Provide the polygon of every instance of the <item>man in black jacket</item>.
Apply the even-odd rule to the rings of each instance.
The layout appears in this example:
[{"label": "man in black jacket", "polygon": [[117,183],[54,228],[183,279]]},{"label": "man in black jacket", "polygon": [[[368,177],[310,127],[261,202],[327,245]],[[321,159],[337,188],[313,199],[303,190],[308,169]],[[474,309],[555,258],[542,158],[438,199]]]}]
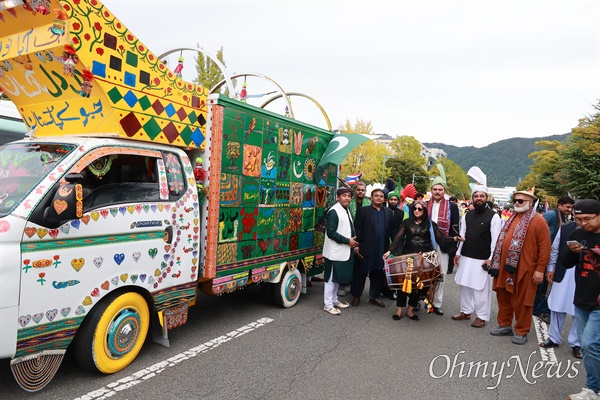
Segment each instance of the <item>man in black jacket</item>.
[{"label": "man in black jacket", "polygon": [[392,238],[391,234],[393,226],[392,213],[390,209],[384,206],[385,196],[383,189],[374,189],[371,194],[371,204],[360,209],[357,213],[355,223],[356,237],[361,246],[355,248],[355,256],[363,259],[360,265],[360,270],[355,270],[351,290],[353,297],[352,305],[357,307],[360,303],[360,298],[363,292],[367,275],[371,281],[369,290],[370,302],[382,308],[387,307],[380,299],[384,277],[384,262],[382,256],[388,249]]},{"label": "man in black jacket", "polygon": [[569,400],[600,399],[600,201],[593,199],[585,199],[576,202],[574,208],[575,220],[581,229],[574,230],[569,236],[567,247],[560,254],[559,259],[563,266],[569,268],[576,266],[575,280],[576,284],[574,301],[575,309],[575,317],[578,333],[583,351],[583,362],[586,372],[586,386],[580,393],[570,395]]}]

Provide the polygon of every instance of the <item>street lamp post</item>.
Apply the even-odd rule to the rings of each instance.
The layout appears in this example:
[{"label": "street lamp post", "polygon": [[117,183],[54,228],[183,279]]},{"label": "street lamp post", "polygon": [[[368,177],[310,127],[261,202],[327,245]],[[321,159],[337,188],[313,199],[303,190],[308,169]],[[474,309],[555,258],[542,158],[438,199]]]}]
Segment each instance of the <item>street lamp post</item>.
[{"label": "street lamp post", "polygon": [[415,175],[417,174],[415,173],[413,173],[412,176],[412,183],[414,186],[415,177],[426,178],[430,179],[431,181],[432,179],[432,178],[428,176]]}]

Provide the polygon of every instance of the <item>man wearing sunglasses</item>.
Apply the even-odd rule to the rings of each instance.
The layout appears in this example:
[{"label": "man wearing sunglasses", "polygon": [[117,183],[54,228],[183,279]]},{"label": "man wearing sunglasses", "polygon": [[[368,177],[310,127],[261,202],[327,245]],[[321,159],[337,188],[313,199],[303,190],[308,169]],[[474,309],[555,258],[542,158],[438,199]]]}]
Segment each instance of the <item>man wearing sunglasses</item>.
[{"label": "man wearing sunglasses", "polygon": [[[533,305],[537,287],[543,281],[545,270],[549,260],[551,247],[550,233],[544,218],[537,213],[534,204],[536,198],[533,193],[526,191],[516,191],[514,195],[514,213],[503,226],[495,247],[489,272],[494,277],[492,289],[496,292],[498,305],[497,326],[490,333],[495,336],[501,336],[512,335],[512,343],[520,345],[524,345],[527,341],[527,336],[530,330],[533,316]],[[516,319],[513,335],[513,318]]]},{"label": "man wearing sunglasses", "polygon": [[574,299],[575,319],[578,334],[583,352],[583,362],[586,372],[586,386],[580,393],[570,395],[569,400],[600,399],[600,201],[593,199],[584,199],[576,202],[574,208],[575,221],[580,228],[573,231],[569,236],[567,243],[568,247],[563,249],[559,256],[560,262],[567,268],[576,267],[575,274],[575,295]]}]

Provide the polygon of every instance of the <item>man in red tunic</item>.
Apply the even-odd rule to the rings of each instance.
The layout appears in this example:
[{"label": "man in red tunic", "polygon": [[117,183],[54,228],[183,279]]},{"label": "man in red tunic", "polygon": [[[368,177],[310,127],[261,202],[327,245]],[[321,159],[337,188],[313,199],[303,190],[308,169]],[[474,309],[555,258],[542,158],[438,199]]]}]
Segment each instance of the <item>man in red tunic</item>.
[{"label": "man in red tunic", "polygon": [[[494,277],[492,289],[496,292],[499,310],[497,316],[498,326],[489,333],[495,336],[513,335],[512,339],[513,343],[521,345],[526,343],[532,320],[533,305],[537,286],[542,283],[551,248],[550,232],[544,218],[537,214],[533,204],[536,199],[533,193],[526,191],[516,191],[514,195],[514,208],[515,212],[505,224],[502,229],[495,248],[489,273]],[[513,316],[516,320],[513,334]]]}]

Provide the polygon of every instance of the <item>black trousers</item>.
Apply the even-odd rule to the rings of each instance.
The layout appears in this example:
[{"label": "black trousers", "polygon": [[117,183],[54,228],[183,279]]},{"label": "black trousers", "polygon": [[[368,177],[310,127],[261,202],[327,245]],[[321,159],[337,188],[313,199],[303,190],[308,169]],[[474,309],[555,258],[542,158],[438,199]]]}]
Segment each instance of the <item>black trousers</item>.
[{"label": "black trousers", "polygon": [[369,293],[370,297],[376,299],[380,297],[385,276],[384,271],[382,270],[373,270],[369,272],[362,272],[362,263],[358,262],[358,267],[356,262],[355,267],[353,281],[351,287],[351,293],[353,297],[360,298],[364,290],[367,276],[369,276],[370,284]]},{"label": "black trousers", "polygon": [[426,295],[429,289],[429,285],[420,289],[414,290],[409,294],[400,290],[397,291],[397,296],[396,303],[397,307],[405,307],[407,302],[408,297],[408,305],[412,307],[417,307],[419,298]]}]

